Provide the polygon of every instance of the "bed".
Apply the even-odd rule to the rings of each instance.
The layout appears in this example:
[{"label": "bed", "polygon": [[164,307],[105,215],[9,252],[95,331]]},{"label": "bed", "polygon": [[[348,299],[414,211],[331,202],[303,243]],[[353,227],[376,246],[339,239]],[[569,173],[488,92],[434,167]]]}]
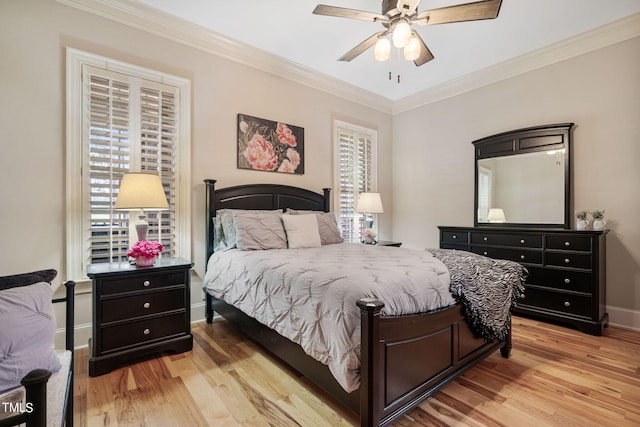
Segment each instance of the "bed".
[{"label": "bed", "polygon": [[[327,365],[309,356],[302,347],[224,300],[212,296],[205,283],[206,305],[206,321],[211,324],[214,312],[219,313],[237,328],[287,364],[315,383],[339,401],[359,414],[362,426],[389,425],[460,374],[499,349],[503,357],[508,358],[511,348],[510,316],[504,336],[500,339],[486,339],[473,330],[465,319],[462,305],[455,304],[414,314],[391,315],[383,313],[385,302],[375,298],[360,298],[355,303],[359,312],[359,380],[357,389],[348,392],[342,381],[338,381]],[[244,185],[219,189],[215,189],[216,180],[206,179],[206,248],[207,264],[213,257],[216,213],[221,209],[264,210],[295,210],[329,212],[330,202],[330,189],[324,189],[322,194],[291,186],[267,184]],[[384,248],[392,252],[400,248]],[[212,275],[210,268],[206,274]]]}]

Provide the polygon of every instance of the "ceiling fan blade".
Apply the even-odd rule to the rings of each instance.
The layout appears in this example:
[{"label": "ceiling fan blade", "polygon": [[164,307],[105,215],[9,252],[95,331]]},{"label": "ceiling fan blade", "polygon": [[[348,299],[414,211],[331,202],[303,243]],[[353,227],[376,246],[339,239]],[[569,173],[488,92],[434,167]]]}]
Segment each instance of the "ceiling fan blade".
[{"label": "ceiling fan blade", "polygon": [[412,36],[417,38],[420,44],[420,55],[414,62],[415,66],[420,66],[434,59],[433,55],[426,45],[424,41],[416,31],[412,31]]},{"label": "ceiling fan blade", "polygon": [[485,0],[481,1],[436,9],[424,11],[411,20],[414,23],[421,25],[431,25],[478,20],[493,19],[497,17],[501,6],[502,0]]},{"label": "ceiling fan blade", "polygon": [[373,35],[359,44],[337,60],[342,61],[346,61],[346,62],[350,61],[356,57],[361,54],[376,43],[379,37],[386,32],[384,30]]},{"label": "ceiling fan blade", "polygon": [[363,20],[374,22],[378,21],[387,22],[389,21],[385,16],[375,13],[351,9],[337,7],[319,4],[314,8],[313,14],[347,18]]}]

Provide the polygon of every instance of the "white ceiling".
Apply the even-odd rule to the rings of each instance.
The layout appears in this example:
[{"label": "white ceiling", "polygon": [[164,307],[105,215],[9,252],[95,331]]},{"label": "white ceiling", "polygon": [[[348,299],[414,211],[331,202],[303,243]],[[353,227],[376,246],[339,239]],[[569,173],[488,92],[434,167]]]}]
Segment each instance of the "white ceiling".
[{"label": "white ceiling", "polygon": [[[436,58],[419,68],[401,58],[382,63],[375,62],[372,48],[350,62],[341,62],[336,59],[383,27],[380,23],[325,16],[313,15],[312,11],[318,3],[379,13],[381,8],[381,0],[205,0],[136,0],[142,3],[208,29],[223,36],[271,53],[301,66],[330,76],[394,101],[458,80],[474,72],[537,50],[636,13],[640,12],[640,0],[503,0],[498,19],[420,27],[414,25]],[[418,11],[469,2],[469,0],[421,0]],[[389,71],[401,75],[401,83],[388,79]]]}]

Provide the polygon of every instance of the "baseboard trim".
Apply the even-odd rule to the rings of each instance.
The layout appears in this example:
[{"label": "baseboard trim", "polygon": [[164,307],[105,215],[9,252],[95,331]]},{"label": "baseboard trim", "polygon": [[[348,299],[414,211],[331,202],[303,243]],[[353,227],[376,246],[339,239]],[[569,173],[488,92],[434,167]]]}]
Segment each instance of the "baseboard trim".
[{"label": "baseboard trim", "polygon": [[640,332],[640,311],[628,309],[620,307],[611,306],[607,306],[607,311],[609,315],[609,325],[615,327]]}]

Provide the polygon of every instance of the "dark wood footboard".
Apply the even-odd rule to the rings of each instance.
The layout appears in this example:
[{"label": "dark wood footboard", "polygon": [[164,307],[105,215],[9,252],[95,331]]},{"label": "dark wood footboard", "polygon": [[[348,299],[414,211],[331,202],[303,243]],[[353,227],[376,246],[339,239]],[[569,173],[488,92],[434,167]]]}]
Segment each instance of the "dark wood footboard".
[{"label": "dark wood footboard", "polygon": [[499,348],[504,358],[508,357],[511,346],[511,336],[504,342],[487,342],[474,334],[464,319],[459,305],[429,313],[395,317],[381,317],[380,311],[385,305],[379,300],[365,299],[358,302],[361,312],[361,388],[349,394],[335,380],[326,366],[306,355],[301,347],[225,302],[207,295],[207,305],[227,319],[230,323],[272,354],[309,379],[346,406],[360,414],[361,426],[383,426],[393,422],[443,386]]}]

